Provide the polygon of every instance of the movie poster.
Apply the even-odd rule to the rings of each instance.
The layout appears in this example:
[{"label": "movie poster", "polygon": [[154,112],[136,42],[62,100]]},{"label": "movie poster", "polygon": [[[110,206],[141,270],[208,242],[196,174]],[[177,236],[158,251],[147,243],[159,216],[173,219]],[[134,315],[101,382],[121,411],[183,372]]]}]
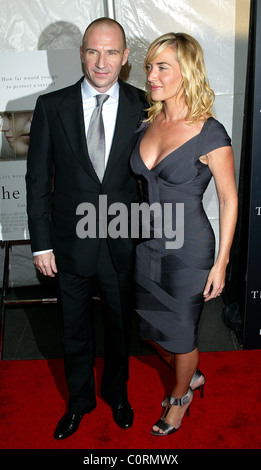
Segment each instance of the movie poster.
[{"label": "movie poster", "polygon": [[0,89],[0,241],[29,239],[26,210],[26,190],[25,185],[26,163],[27,154],[30,141],[30,129],[36,101],[39,95],[62,88],[77,81],[82,76],[81,64],[78,50],[56,50],[25,52],[1,54]]}]

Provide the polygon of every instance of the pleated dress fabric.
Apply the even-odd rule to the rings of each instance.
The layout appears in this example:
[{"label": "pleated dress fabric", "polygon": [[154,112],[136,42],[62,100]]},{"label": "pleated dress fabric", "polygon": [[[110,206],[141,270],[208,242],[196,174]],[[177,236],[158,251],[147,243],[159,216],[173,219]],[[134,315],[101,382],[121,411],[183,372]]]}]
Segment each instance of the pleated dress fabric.
[{"label": "pleated dress fabric", "polygon": [[[197,335],[198,325],[203,307],[203,292],[209,272],[213,264],[215,249],[215,236],[202,204],[203,196],[212,176],[208,166],[199,160],[201,156],[218,148],[231,145],[231,140],[222,124],[211,116],[205,122],[200,133],[166,156],[150,171],[144,163],[140,151],[140,143],[146,128],[141,131],[139,139],[131,157],[131,168],[142,183],[142,199],[150,208],[150,231],[146,235],[147,220],[140,211],[141,219],[140,236],[136,251],[135,278],[135,300],[139,321],[139,335],[143,340],[155,341],[165,349],[174,353],[185,353],[193,351],[197,345]],[[167,248],[166,242],[172,242],[171,248]],[[182,217],[176,212],[181,208]],[[159,204],[162,209],[161,215],[158,210]],[[179,225],[184,223],[184,232],[182,235],[183,227]]]}]

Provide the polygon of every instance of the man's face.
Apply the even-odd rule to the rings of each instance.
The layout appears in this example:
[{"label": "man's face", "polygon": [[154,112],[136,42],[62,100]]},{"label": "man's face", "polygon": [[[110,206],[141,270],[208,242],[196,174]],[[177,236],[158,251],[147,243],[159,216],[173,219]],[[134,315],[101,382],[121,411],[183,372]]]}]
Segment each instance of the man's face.
[{"label": "man's face", "polygon": [[85,76],[91,86],[101,93],[105,93],[118,79],[121,68],[128,60],[129,49],[125,49],[122,34],[120,28],[116,25],[99,24],[101,25],[92,25],[86,33],[80,51],[81,60],[83,64]]}]

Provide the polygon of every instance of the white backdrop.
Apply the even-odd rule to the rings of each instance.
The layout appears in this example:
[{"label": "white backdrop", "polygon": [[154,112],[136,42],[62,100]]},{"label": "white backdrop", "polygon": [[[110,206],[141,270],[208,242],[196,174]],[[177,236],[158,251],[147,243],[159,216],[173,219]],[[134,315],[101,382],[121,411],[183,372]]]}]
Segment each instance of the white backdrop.
[{"label": "white backdrop", "polygon": [[[112,1],[106,0],[0,0],[0,38],[0,54],[56,49],[79,49],[82,35],[90,22],[101,16],[114,16],[125,28],[128,44],[131,50],[129,61],[130,73],[126,81],[144,89],[145,78],[142,68],[143,60],[148,46],[156,37],[169,31],[186,32],[194,36],[200,43],[204,52],[207,71],[210,83],[216,94],[216,98],[214,110],[217,118],[224,124],[232,139],[235,155],[237,175],[239,169],[243,111],[250,0],[116,0]],[[24,285],[38,282],[31,258],[30,246],[17,244],[12,250],[10,269],[10,285]],[[212,182],[204,199],[204,203],[215,232],[218,245],[218,215],[216,194]],[[3,250],[0,250],[0,269],[3,262]],[[0,80],[3,73],[0,59]],[[65,66],[70,69],[70,62]],[[16,64],[14,59],[14,69]]]}]

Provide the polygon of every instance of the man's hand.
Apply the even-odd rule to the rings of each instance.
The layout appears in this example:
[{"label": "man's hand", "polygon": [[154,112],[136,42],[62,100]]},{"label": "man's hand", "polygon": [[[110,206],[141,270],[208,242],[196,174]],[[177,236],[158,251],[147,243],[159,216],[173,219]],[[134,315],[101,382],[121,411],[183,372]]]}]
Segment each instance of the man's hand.
[{"label": "man's hand", "polygon": [[52,251],[46,253],[34,256],[34,264],[39,272],[46,276],[55,277],[55,274],[58,272],[57,269],[55,261],[55,257]]}]

